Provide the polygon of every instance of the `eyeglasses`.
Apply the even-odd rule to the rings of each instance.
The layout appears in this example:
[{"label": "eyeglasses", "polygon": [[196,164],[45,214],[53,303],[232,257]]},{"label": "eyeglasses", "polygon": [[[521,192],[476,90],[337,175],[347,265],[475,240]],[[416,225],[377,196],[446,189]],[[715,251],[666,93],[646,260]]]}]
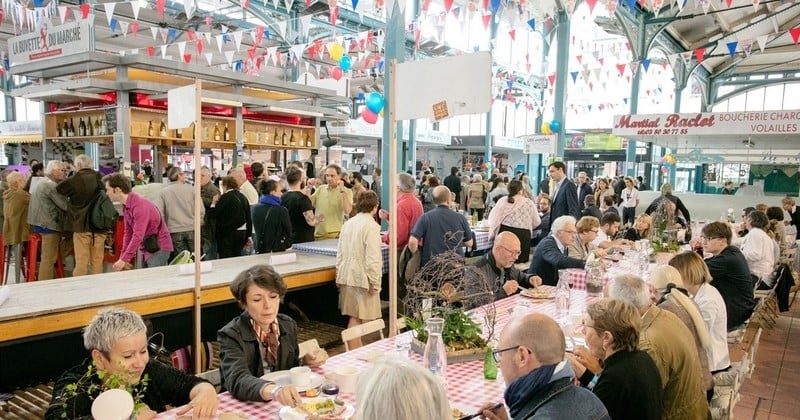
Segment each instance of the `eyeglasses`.
[{"label": "eyeglasses", "polygon": [[521,254],[521,251],[519,250],[512,250],[505,247],[506,246],[499,245],[500,248],[513,255],[517,256]]},{"label": "eyeglasses", "polygon": [[721,239],[721,237],[705,236],[704,236],[699,237],[704,240],[708,241],[716,239]]},{"label": "eyeglasses", "polygon": [[508,351],[515,350],[521,347],[525,349],[528,353],[529,354],[531,354],[531,351],[529,349],[525,348],[520,345],[517,345],[513,346],[502,349],[493,350],[492,354],[493,358],[496,363],[500,363],[501,359],[501,358],[500,354]]},{"label": "eyeglasses", "polygon": [[598,330],[593,326],[587,325],[586,326],[585,321],[582,321],[581,325],[583,334],[586,334],[586,329],[589,328],[593,329],[596,331]]},{"label": "eyeglasses", "polygon": [[591,232],[596,234],[599,233],[599,229],[592,229]]},{"label": "eyeglasses", "polygon": [[570,230],[562,229],[561,232],[565,232],[574,235],[578,233],[577,230]]}]

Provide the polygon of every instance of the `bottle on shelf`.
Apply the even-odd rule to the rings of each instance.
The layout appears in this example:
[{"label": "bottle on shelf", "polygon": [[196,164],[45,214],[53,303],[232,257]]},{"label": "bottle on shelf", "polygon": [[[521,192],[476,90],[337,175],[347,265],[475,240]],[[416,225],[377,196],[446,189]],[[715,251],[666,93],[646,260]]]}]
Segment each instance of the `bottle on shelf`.
[{"label": "bottle on shelf", "polygon": [[147,134],[148,137],[153,137],[154,135],[154,131],[153,124],[152,120],[149,122]]},{"label": "bottle on shelf", "polygon": [[66,118],[64,119],[63,128],[62,127],[61,132],[60,136],[67,137],[69,137],[69,125]]},{"label": "bottle on shelf", "polygon": [[[260,144],[261,142],[261,133],[258,131],[256,131],[255,134],[255,142],[256,144]],[[245,135],[245,141],[247,140]]]},{"label": "bottle on shelf", "polygon": [[230,135],[228,127],[228,123],[226,121],[224,128],[224,140],[225,142],[229,142],[230,140]]},{"label": "bottle on shelf", "polygon": [[100,121],[101,117],[96,117],[94,125],[94,131],[95,135],[103,135],[107,134],[105,132],[102,128]]},{"label": "bottle on shelf", "polygon": [[276,128],[275,130],[273,143],[277,146],[280,145],[280,142],[278,134],[278,129]]},{"label": "bottle on shelf", "polygon": [[221,140],[221,136],[220,131],[218,125],[218,123],[215,123],[214,132],[214,141],[219,141]]},{"label": "bottle on shelf", "polygon": [[167,128],[163,118],[162,117],[159,129],[159,136],[162,137],[167,137]]},{"label": "bottle on shelf", "polygon": [[196,127],[196,126],[195,122],[192,122],[189,129],[190,129],[191,137],[194,140],[196,137],[195,133]]},{"label": "bottle on shelf", "polygon": [[296,147],[297,145],[296,140],[294,134],[294,130],[292,129],[290,133],[289,146],[292,147]]},{"label": "bottle on shelf", "polygon": [[94,126],[91,120],[91,116],[89,116],[88,119],[87,128],[88,134],[89,136],[93,136],[95,135]]},{"label": "bottle on shelf", "polygon": [[310,148],[311,146],[312,148],[312,141],[310,137],[310,133],[306,133],[306,138],[305,142],[306,142],[305,146]]},{"label": "bottle on shelf", "polygon": [[[63,135],[62,125],[57,122],[56,123],[57,133],[57,137],[62,137]],[[63,125],[66,126],[66,124]]]},{"label": "bottle on shelf", "polygon": [[287,140],[287,136],[284,128],[281,138],[281,144],[282,146],[286,146],[288,145]]},{"label": "bottle on shelf", "polygon": [[103,118],[100,123],[100,129],[99,133],[104,135],[108,135],[109,134],[107,125],[106,124],[106,120]]},{"label": "bottle on shelf", "polygon": [[210,140],[210,129],[208,125],[204,125],[203,128],[203,140],[207,140],[206,141]]},{"label": "bottle on shelf", "polygon": [[180,129],[175,129],[175,138],[179,138],[178,139],[182,138],[182,130]]},{"label": "bottle on shelf", "polygon": [[76,134],[75,125],[74,127],[74,122],[73,118],[70,118],[69,134],[67,134],[71,137],[74,137]]},{"label": "bottle on shelf", "polygon": [[79,135],[82,136],[87,136],[87,130],[86,125],[84,121],[81,116],[81,118],[79,118]]}]

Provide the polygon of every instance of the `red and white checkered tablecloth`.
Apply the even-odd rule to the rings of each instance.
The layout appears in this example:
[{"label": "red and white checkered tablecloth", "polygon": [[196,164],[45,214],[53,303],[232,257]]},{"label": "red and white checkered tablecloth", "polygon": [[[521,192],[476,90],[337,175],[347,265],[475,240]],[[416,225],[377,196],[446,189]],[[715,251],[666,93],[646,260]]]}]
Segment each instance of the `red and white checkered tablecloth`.
[{"label": "red and white checkered tablecloth", "polygon": [[[469,408],[476,410],[486,402],[503,402],[503,394],[506,387],[501,375],[495,380],[486,380],[483,376],[483,360],[477,360],[448,365],[446,377],[448,400],[464,409]],[[345,366],[350,366],[362,371],[369,368],[371,363],[361,358],[368,359],[376,353],[387,353],[395,351],[396,337],[381,340],[351,351],[331,357],[324,365],[318,368],[313,368],[314,372],[323,375],[329,375],[339,368]],[[521,313],[534,312],[543,313],[551,316],[555,315],[554,299],[538,300],[528,299],[518,294],[495,303],[496,317],[495,338],[510,320]],[[276,419],[281,406],[278,402],[245,402],[236,400],[230,393],[226,392],[219,395],[218,413],[235,412],[242,413],[250,419]],[[583,292],[575,291],[572,295],[572,308],[577,312],[582,312],[587,304],[598,298],[588,297]],[[157,418],[163,420],[171,420],[176,419],[175,409],[161,414]],[[338,397],[352,405],[356,403],[354,394],[342,393]],[[414,353],[409,358],[422,364],[421,355]],[[554,291],[554,287],[542,286],[543,289]]]}]

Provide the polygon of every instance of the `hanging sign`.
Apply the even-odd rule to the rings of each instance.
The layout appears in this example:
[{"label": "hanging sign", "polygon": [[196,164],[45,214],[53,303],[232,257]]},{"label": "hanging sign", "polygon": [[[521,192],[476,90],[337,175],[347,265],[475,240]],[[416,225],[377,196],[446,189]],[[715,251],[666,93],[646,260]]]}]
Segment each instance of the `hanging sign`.
[{"label": "hanging sign", "polygon": [[55,26],[48,22],[43,23],[36,31],[8,39],[9,58],[11,67],[18,65],[36,62],[43,60],[73,55],[75,54],[94,51],[94,24],[87,20],[81,20],[61,25]]},{"label": "hanging sign", "polygon": [[524,138],[523,149],[524,154],[556,154],[556,149],[557,135],[537,135],[535,136],[529,136]]},{"label": "hanging sign", "polygon": [[734,136],[761,135],[774,135],[796,134],[800,133],[800,110],[783,110],[777,111],[714,113],[670,114],[640,115],[615,115],[612,134],[623,136],[652,136],[699,135],[730,135]]}]

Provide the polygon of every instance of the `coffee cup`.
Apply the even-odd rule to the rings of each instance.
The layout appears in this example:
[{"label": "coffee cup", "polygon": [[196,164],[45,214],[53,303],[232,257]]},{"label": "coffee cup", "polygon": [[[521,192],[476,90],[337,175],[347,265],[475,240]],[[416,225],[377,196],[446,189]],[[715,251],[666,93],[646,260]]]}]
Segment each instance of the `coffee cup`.
[{"label": "coffee cup", "polygon": [[304,366],[295,367],[290,370],[290,375],[292,384],[296,386],[305,386],[311,384],[311,371],[309,367]]},{"label": "coffee cup", "polygon": [[353,367],[342,367],[334,370],[334,375],[335,381],[339,387],[340,392],[347,393],[355,393],[358,374],[359,373],[357,369]]}]

